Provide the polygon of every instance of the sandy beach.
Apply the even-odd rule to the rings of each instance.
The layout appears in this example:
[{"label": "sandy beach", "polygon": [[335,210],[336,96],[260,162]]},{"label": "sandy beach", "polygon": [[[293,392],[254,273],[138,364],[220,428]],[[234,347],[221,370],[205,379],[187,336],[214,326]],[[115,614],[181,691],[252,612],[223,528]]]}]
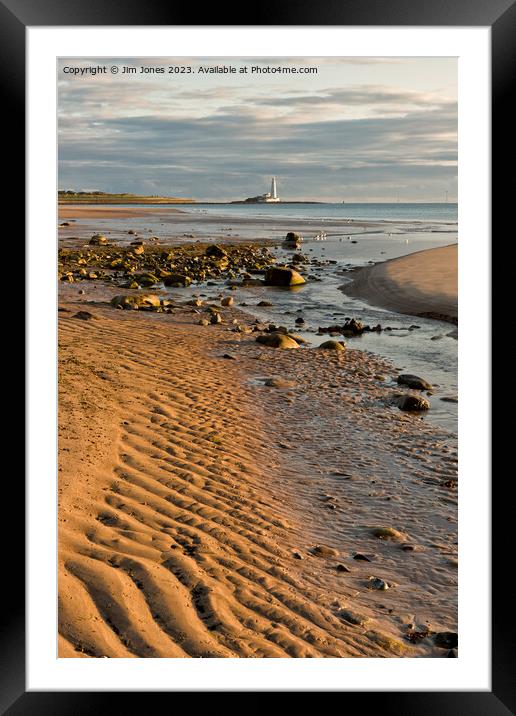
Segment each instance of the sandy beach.
[{"label": "sandy beach", "polygon": [[349,295],[361,298],[373,304],[402,313],[418,316],[424,315],[437,317],[441,320],[457,323],[458,291],[458,245],[452,245],[419,252],[359,269],[354,273],[352,282],[342,287],[343,291]]},{"label": "sandy beach", "polygon": [[88,205],[80,205],[60,204],[58,207],[58,219],[108,219],[141,218],[148,216],[160,215],[164,213],[169,214],[184,213],[179,209],[166,205],[161,209],[157,207],[147,207],[143,206],[135,207],[124,206]]},{"label": "sandy beach", "polygon": [[[59,375],[59,653],[61,657],[355,657],[446,656],[448,652],[434,643],[434,633],[456,630],[456,450],[450,447],[445,433],[392,405],[396,367],[364,351],[278,350],[257,344],[253,334],[235,331],[235,323],[252,326],[252,319],[234,307],[222,309],[223,321],[220,325],[199,326],[204,309],[186,306],[178,288],[172,314],[115,310],[107,301],[118,289],[84,281],[81,296],[76,284],[60,284]],[[264,385],[267,378],[281,379],[276,387]],[[80,309],[92,317],[76,316]]]}]

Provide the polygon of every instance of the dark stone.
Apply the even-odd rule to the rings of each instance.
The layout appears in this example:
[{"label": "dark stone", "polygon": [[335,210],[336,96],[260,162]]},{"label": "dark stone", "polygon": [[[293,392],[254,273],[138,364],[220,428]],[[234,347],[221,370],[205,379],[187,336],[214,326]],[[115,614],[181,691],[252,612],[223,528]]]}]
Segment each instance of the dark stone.
[{"label": "dark stone", "polygon": [[220,246],[215,244],[216,245],[211,245],[207,248],[205,253],[207,257],[222,258],[227,257],[227,253],[225,249]]},{"label": "dark stone", "polygon": [[181,274],[172,274],[169,276],[164,278],[163,282],[165,286],[180,287],[185,287],[191,285],[192,280],[189,276]]},{"label": "dark stone", "polygon": [[400,374],[397,379],[397,384],[404,385],[412,389],[427,390],[432,390],[432,385],[425,380],[417,376],[409,374]]},{"label": "dark stone", "polygon": [[95,318],[95,316],[91,313],[87,311],[79,311],[72,316],[73,318],[77,318],[83,320],[90,320]]},{"label": "dark stone", "polygon": [[457,648],[458,644],[458,634],[453,632],[439,632],[434,635],[434,644],[440,648],[451,649]]},{"label": "dark stone", "polygon": [[430,405],[428,401],[424,398],[418,396],[410,395],[400,397],[398,405],[399,409],[405,411],[424,411],[429,409]]}]

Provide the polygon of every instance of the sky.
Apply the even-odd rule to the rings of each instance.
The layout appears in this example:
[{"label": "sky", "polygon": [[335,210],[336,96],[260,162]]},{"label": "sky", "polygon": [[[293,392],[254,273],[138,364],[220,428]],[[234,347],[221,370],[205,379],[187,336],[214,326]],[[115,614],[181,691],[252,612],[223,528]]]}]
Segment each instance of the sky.
[{"label": "sky", "polygon": [[[62,190],[121,192],[190,198],[202,201],[233,201],[269,191],[271,175],[276,177],[281,200],[355,201],[432,201],[457,200],[457,58],[360,58],[314,57],[292,58],[146,58],[61,58],[58,63],[58,187]],[[316,68],[318,73],[271,73],[266,70],[278,67],[290,69]],[[235,73],[201,73],[200,68],[235,67]],[[105,67],[106,73],[90,74],[90,68]],[[191,73],[177,71],[182,67],[191,67]],[[164,73],[150,72],[154,68],[164,68]]]}]

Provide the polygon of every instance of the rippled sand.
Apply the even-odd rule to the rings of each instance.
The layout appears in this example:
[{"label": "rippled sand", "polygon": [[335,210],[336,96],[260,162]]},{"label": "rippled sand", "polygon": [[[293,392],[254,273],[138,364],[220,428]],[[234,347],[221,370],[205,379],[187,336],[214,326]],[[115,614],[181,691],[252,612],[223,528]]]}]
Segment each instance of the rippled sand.
[{"label": "rippled sand", "polygon": [[[92,287],[80,298],[74,286],[62,286],[59,339],[59,652],[61,657],[353,657],[447,656],[427,638],[414,644],[404,638],[409,625],[456,631],[457,573],[456,449],[449,435],[389,405],[395,369],[387,363],[365,352],[350,350],[343,354],[313,349],[281,351],[256,344],[253,335],[233,333],[232,318],[245,323],[245,316],[233,308],[223,308],[224,324],[202,328],[194,309],[182,307],[174,315],[115,310],[104,301],[85,303],[100,293]],[[393,527],[401,534],[396,540],[378,539],[373,532],[376,527]],[[276,376],[292,380],[295,387],[266,387],[264,379]],[[370,588],[371,575],[392,584],[386,592]],[[95,318],[86,321],[73,317],[78,309],[90,311]],[[358,552],[372,561],[353,559]]]}]

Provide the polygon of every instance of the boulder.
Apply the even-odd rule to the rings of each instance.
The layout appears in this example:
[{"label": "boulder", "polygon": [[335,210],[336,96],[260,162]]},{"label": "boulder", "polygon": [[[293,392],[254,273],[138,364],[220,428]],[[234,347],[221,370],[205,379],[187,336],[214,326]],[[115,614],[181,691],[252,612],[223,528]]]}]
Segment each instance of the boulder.
[{"label": "boulder", "polygon": [[232,297],[224,297],[223,299],[222,297],[221,304],[222,306],[227,307],[232,306],[234,303],[234,298]]},{"label": "boulder", "polygon": [[304,284],[305,280],[297,271],[284,267],[271,267],[266,270],[265,277],[265,282],[267,285],[278,286],[292,286]]},{"label": "boulder", "polygon": [[398,384],[406,386],[413,389],[426,390],[432,390],[432,385],[425,380],[417,376],[409,374],[402,374],[398,376],[397,381]]},{"label": "boulder", "polygon": [[118,308],[129,309],[137,308],[141,306],[157,308],[161,305],[159,296],[151,294],[135,294],[131,295],[117,295],[111,299],[111,305]]},{"label": "boulder", "polygon": [[256,341],[261,344],[270,347],[284,349],[290,349],[299,348],[299,345],[296,341],[282,333],[268,333],[257,337]]},{"label": "boulder", "polygon": [[328,340],[320,344],[318,348],[322,349],[326,349],[340,351],[345,351],[345,343],[332,340]]},{"label": "boulder", "polygon": [[430,406],[429,402],[424,398],[418,396],[410,395],[405,395],[400,398],[398,404],[399,409],[405,411],[421,411],[428,410]]}]

